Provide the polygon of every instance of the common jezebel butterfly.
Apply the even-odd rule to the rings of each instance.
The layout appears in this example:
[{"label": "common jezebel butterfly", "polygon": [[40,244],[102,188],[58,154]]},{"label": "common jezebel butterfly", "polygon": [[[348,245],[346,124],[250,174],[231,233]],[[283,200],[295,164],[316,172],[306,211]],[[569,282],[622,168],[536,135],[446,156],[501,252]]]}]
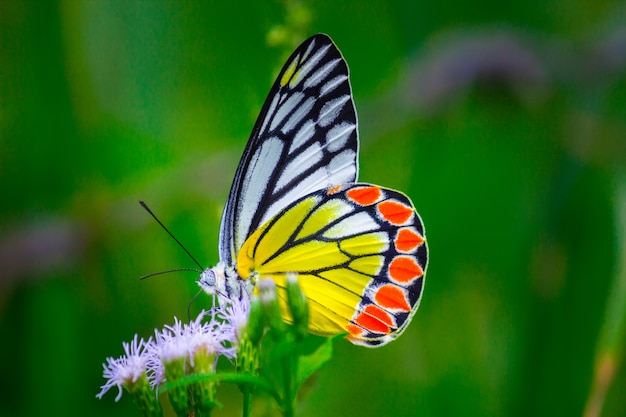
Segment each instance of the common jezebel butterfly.
[{"label": "common jezebel butterfly", "polygon": [[284,319],[289,321],[285,290],[287,273],[295,273],[309,304],[309,331],[320,335],[331,335],[345,332],[353,343],[372,347],[385,344],[399,336],[406,328],[420,303],[427,263],[427,248],[423,224],[410,199],[400,192],[370,184],[357,182],[359,145],[356,114],[346,62],[332,40],[326,35],[318,34],[303,42],[292,54],[280,72],[263,106],[237,169],[221,221],[218,265],[203,271],[198,283],[206,292],[230,299],[254,293],[258,280],[274,279]]}]

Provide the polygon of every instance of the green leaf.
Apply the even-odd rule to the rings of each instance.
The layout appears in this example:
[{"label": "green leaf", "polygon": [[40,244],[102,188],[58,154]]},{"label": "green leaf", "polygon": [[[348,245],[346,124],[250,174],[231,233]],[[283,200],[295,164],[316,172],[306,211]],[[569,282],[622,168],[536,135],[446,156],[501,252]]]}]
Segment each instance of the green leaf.
[{"label": "green leaf", "polygon": [[311,354],[300,356],[298,362],[296,382],[296,386],[298,386],[318,370],[327,362],[332,358],[333,348],[333,343],[340,339],[344,338],[346,334],[340,334],[329,338],[323,343],[313,352]]}]

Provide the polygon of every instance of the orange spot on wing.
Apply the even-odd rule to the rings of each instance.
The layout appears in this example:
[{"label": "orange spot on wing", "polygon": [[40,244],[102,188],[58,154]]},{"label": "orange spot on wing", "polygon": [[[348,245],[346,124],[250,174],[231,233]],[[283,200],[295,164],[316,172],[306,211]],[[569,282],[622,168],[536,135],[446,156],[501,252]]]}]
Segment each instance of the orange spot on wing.
[{"label": "orange spot on wing", "polygon": [[374,305],[371,304],[366,306],[364,310],[357,316],[354,322],[363,327],[375,333],[381,333],[386,334],[390,333],[390,327],[395,327],[394,319],[385,311]]},{"label": "orange spot on wing", "polygon": [[362,336],[364,332],[362,328],[351,323],[347,325],[346,326],[345,328],[348,333],[353,336]]},{"label": "orange spot on wing", "polygon": [[395,246],[396,250],[404,252],[408,252],[412,251],[421,245],[424,241],[423,237],[409,228],[404,228],[399,230],[394,241]]},{"label": "orange spot on wing", "polygon": [[340,191],[345,186],[341,185],[338,185],[328,188],[327,193],[327,195],[331,195],[335,194]]},{"label": "orange spot on wing", "polygon": [[382,198],[382,192],[380,188],[375,186],[370,186],[366,187],[360,187],[354,188],[346,192],[347,197],[356,203],[362,206],[366,206],[370,205],[374,203]]},{"label": "orange spot on wing", "polygon": [[397,282],[404,283],[409,283],[423,275],[423,270],[414,258],[406,256],[396,256],[391,262],[388,269],[390,277]]},{"label": "orange spot on wing", "polygon": [[397,201],[389,200],[379,203],[377,206],[379,212],[383,217],[385,219],[392,224],[397,225],[401,225],[406,224],[413,214],[414,212],[413,208]]},{"label": "orange spot on wing", "polygon": [[408,302],[404,291],[395,285],[387,284],[378,288],[374,297],[375,302],[382,307],[391,310],[411,311],[411,307]]}]

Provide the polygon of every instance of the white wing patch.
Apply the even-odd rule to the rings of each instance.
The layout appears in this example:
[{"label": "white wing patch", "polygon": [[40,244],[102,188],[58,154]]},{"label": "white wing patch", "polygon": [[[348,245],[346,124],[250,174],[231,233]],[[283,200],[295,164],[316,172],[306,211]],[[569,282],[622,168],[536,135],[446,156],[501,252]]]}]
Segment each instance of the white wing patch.
[{"label": "white wing patch", "polygon": [[357,127],[353,124],[345,122],[333,126],[327,133],[326,136],[327,149],[332,152],[338,151],[345,147],[346,142],[349,140],[350,135]]},{"label": "white wing patch", "polygon": [[321,189],[324,188],[324,182],[328,182],[324,174],[325,168],[321,167],[303,179],[298,187],[290,187],[282,197],[274,202],[266,211],[262,219],[261,224],[268,220],[280,211],[286,207],[292,202],[306,195]]},{"label": "white wing patch", "polygon": [[310,120],[306,120],[296,134],[290,146],[289,150],[289,154],[291,154],[300,147],[311,139],[315,133],[315,124],[313,120],[309,119]]},{"label": "white wing patch", "polygon": [[281,153],[284,143],[274,136],[266,140],[256,151],[254,155],[244,179],[245,188],[242,190],[244,198],[240,206],[242,209],[238,216],[238,222],[235,235],[235,241],[236,247],[241,247],[247,237],[246,233],[256,210],[268,184],[268,180],[273,171],[273,168],[277,162]]},{"label": "white wing patch", "polygon": [[276,185],[278,188],[282,188],[308,168],[313,167],[321,161],[323,157],[322,149],[319,143],[314,142],[306,149],[300,152],[285,168],[281,173]]},{"label": "white wing patch", "polygon": [[327,127],[335,121],[344,104],[349,100],[350,100],[350,96],[344,95],[344,96],[331,100],[324,104],[320,113],[320,117],[317,122],[323,127]]},{"label": "white wing patch", "polygon": [[327,187],[353,182],[351,178],[357,175],[356,168],[351,162],[356,155],[352,150],[347,149],[333,157],[326,167],[326,170],[333,173],[333,178],[338,181],[336,184],[327,184]]},{"label": "white wing patch", "polygon": [[339,86],[348,79],[347,75],[340,75],[326,82],[320,89],[320,96],[324,96],[331,92],[336,88]]},{"label": "white wing patch", "polygon": [[270,125],[270,130],[274,130],[280,123],[282,123],[286,116],[297,108],[298,104],[305,98],[304,94],[299,92],[295,92],[290,96],[288,97],[286,101],[282,103],[276,112],[275,116]]},{"label": "white wing patch", "polygon": [[322,67],[313,74],[305,81],[304,86],[306,88],[317,86],[320,82],[324,81],[332,69],[335,68],[340,61],[340,59],[336,59],[331,61]]},{"label": "white wing patch", "polygon": [[359,234],[363,234],[369,231],[375,231],[380,229],[378,222],[365,212],[359,212],[344,219],[324,232],[323,237],[330,239],[342,239],[353,235],[357,230]]},{"label": "white wing patch", "polygon": [[309,97],[299,106],[295,108],[292,114],[287,121],[283,126],[281,130],[283,134],[290,133],[295,127],[298,124],[306,117],[310,114],[310,112],[313,107],[315,100],[313,97]]}]

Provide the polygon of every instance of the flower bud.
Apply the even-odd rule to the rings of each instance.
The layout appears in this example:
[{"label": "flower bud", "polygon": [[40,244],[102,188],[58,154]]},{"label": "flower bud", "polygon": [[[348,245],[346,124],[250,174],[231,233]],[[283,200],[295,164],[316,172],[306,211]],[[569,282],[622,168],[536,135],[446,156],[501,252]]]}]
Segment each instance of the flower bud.
[{"label": "flower bud", "polygon": [[260,299],[264,309],[267,322],[271,330],[278,333],[284,333],[286,326],[283,320],[280,307],[277,296],[275,282],[270,279],[263,279],[258,284]]},{"label": "flower bud", "polygon": [[[189,388],[193,396],[194,402],[194,407],[203,415],[210,412],[216,404],[216,383],[213,381],[203,380],[190,384]],[[194,364],[192,369],[194,374],[199,375],[205,375],[216,374],[215,361],[216,355],[207,348],[203,346],[198,348],[194,354]]]},{"label": "flower bud", "polygon": [[301,340],[308,334],[308,329],[309,311],[306,297],[299,285],[297,273],[287,273],[287,284],[286,288],[287,292],[287,300],[293,321],[293,329],[296,339]]},{"label": "flower bud", "polygon": [[[187,386],[184,385],[171,388],[168,392],[168,397],[173,408],[177,415],[189,415],[192,410],[190,398],[189,398]],[[165,377],[168,382],[174,382],[184,377],[185,375],[185,365],[186,361],[184,357],[181,357],[170,360],[164,362]]]},{"label": "flower bud", "polygon": [[144,373],[138,380],[133,382],[129,381],[123,386],[131,395],[135,404],[142,412],[143,416],[156,417],[160,417],[164,415],[159,401],[153,390],[151,388],[147,377]]}]

